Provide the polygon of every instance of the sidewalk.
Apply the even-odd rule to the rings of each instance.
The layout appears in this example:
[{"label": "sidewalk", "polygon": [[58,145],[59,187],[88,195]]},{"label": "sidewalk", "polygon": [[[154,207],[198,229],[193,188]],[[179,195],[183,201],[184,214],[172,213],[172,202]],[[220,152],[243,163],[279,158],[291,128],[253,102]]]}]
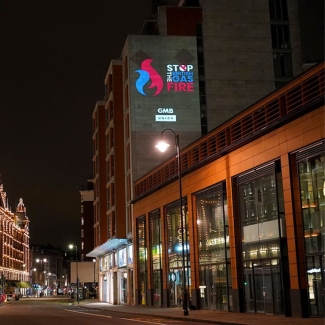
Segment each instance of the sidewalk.
[{"label": "sidewalk", "polygon": [[92,300],[81,300],[79,306],[86,308],[101,309],[118,312],[149,316],[153,316],[178,320],[188,320],[207,323],[228,325],[232,324],[237,325],[271,325],[278,324],[285,325],[289,324],[302,325],[324,325],[325,323],[324,318],[303,318],[278,316],[261,314],[239,313],[235,313],[206,310],[199,310],[189,311],[189,316],[184,316],[182,308],[164,308],[144,306],[113,305]]}]

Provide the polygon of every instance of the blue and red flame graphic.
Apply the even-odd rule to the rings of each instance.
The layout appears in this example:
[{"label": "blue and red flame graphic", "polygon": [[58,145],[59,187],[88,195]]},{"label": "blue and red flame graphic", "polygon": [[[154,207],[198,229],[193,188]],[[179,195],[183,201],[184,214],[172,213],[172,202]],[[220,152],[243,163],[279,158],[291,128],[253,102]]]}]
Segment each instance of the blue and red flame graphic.
[{"label": "blue and red flame graphic", "polygon": [[156,87],[156,92],[152,95],[155,96],[157,95],[162,91],[163,87],[163,81],[161,77],[158,73],[151,65],[152,59],[147,59],[142,62],[141,66],[141,70],[137,70],[135,71],[139,73],[139,77],[136,82],[136,87],[139,93],[145,96],[147,96],[147,95],[144,89],[145,86],[149,81],[151,78],[151,85],[147,88],[152,88]]}]

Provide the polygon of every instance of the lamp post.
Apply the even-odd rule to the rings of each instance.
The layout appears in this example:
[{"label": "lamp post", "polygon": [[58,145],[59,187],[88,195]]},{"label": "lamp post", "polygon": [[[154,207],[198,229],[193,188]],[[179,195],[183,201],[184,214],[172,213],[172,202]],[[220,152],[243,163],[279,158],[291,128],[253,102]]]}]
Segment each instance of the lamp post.
[{"label": "lamp post", "polygon": [[[155,147],[159,149],[161,152],[165,152],[170,145],[163,140],[163,135],[165,131],[170,131],[174,134],[177,159],[178,173],[179,186],[180,206],[181,231],[182,245],[182,256],[183,276],[183,308],[184,316],[189,316],[188,305],[188,295],[186,285],[186,278],[185,255],[185,246],[184,233],[185,229],[184,224],[182,206],[183,208],[182,197],[182,191],[181,172],[180,155],[179,136],[174,130],[167,128],[162,131],[161,136],[161,140]],[[185,238],[187,235],[185,233]]]},{"label": "lamp post", "polygon": [[96,259],[93,259],[94,267],[94,283],[93,281],[94,289],[96,284],[95,270],[96,263]]},{"label": "lamp post", "polygon": [[70,250],[71,249],[75,248],[76,265],[76,272],[77,288],[77,302],[79,306],[79,285],[78,268],[78,256],[77,245],[69,245]]},{"label": "lamp post", "polygon": [[43,287],[46,283],[45,282],[45,276],[44,274],[46,273],[46,269],[45,271],[44,268],[43,263],[46,263],[47,261],[47,259],[46,258],[42,259],[37,258],[36,261],[36,262],[41,264],[41,272],[39,272],[43,274],[42,278],[43,276],[43,281],[41,277],[40,276],[40,281],[42,281],[42,282]]}]

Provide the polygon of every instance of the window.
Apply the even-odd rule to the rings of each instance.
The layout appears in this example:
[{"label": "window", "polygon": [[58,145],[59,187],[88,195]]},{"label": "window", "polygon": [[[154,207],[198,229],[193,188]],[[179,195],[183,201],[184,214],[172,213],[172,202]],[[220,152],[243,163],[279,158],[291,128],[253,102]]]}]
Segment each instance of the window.
[{"label": "window", "polygon": [[272,47],[274,49],[286,49],[290,48],[289,33],[289,26],[287,25],[278,25],[275,24],[271,25]]},{"label": "window", "polygon": [[285,77],[289,78],[293,76],[291,54],[289,53],[274,53],[273,56],[275,77],[281,78]]},{"label": "window", "polygon": [[137,240],[138,254],[138,283],[139,287],[138,290],[139,294],[138,299],[140,304],[146,305],[147,285],[147,257],[146,234],[146,222],[145,215],[141,217],[137,218],[136,223]]},{"label": "window", "polygon": [[158,307],[162,305],[162,244],[160,226],[160,218],[159,209],[156,210],[149,213],[150,227],[150,236],[149,243],[150,241],[151,263],[151,268],[153,273],[152,278],[153,302],[154,306]]},{"label": "window", "polygon": [[212,309],[232,311],[231,280],[228,225],[226,194],[223,183],[217,185],[196,193],[197,219],[198,247],[199,251],[199,266],[200,296],[200,303],[203,309]]},{"label": "window", "polygon": [[324,177],[325,173],[325,155],[321,155],[308,160],[299,162],[299,172],[300,188],[304,228],[305,248],[307,254],[324,253],[325,251],[325,181]]},{"label": "window", "polygon": [[111,207],[111,191],[110,184],[107,189],[107,209],[109,210]]},{"label": "window", "polygon": [[283,21],[284,20],[288,20],[288,14],[287,5],[287,1],[285,0],[269,0],[269,4],[270,16],[271,20],[279,20]]}]

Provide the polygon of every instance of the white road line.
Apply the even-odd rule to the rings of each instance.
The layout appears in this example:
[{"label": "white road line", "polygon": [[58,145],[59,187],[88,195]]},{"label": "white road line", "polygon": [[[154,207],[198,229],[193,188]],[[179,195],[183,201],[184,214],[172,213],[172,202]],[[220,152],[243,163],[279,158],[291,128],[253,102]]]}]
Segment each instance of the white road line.
[{"label": "white road line", "polygon": [[158,323],[147,321],[143,321],[134,319],[126,318],[120,318],[118,319],[122,319],[130,321],[145,323],[160,325],[167,325],[163,323]]},{"label": "white road line", "polygon": [[70,310],[65,309],[66,311],[71,312],[77,313],[90,315],[95,316],[109,318],[113,318],[110,316],[100,315],[89,313],[82,312]]}]

